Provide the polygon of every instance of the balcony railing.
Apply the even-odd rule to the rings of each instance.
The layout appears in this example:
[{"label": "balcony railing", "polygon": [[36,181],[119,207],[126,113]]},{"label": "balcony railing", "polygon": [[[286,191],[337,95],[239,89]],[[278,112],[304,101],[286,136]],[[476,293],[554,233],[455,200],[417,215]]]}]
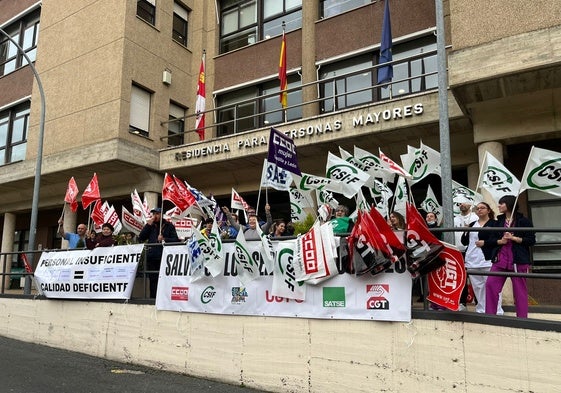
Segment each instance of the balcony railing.
[{"label": "balcony railing", "polygon": [[[384,65],[377,65],[319,80],[288,89],[288,95],[295,95],[304,96],[303,91],[307,89],[314,89],[316,93],[314,98],[295,103],[291,103],[289,98],[289,105],[283,109],[276,99],[279,95],[279,91],[242,100],[213,108],[203,112],[207,119],[212,116],[213,122],[205,126],[205,130],[215,130],[218,137],[236,134],[291,121],[303,119],[304,108],[311,107],[312,116],[325,115],[347,110],[359,106],[387,102],[437,89],[437,70],[426,70],[425,62],[436,57],[436,49],[390,62],[395,69],[406,69],[405,75],[401,77],[397,76],[389,83],[377,84],[377,70]],[[355,88],[338,89],[339,82],[366,75],[361,80],[371,79],[366,85]],[[160,123],[163,125],[184,119],[186,124],[194,125],[197,114],[190,114],[182,118],[174,119]],[[196,132],[197,128],[190,128],[181,133],[176,133],[161,137],[161,141]],[[278,106],[266,111],[264,102],[272,99]],[[219,120],[226,112],[230,117],[226,120]],[[252,112],[246,115],[240,108],[246,108],[244,112]],[[419,68],[419,72],[414,71]]]}]

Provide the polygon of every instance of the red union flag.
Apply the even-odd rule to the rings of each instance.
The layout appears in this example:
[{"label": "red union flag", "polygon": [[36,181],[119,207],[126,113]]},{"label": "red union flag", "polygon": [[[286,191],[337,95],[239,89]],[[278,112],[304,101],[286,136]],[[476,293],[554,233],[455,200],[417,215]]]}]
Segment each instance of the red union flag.
[{"label": "red union flag", "polygon": [[84,191],[81,199],[83,208],[85,209],[93,202],[100,199],[100,192],[96,173],[95,172],[90,182]]},{"label": "red union flag", "polygon": [[199,77],[198,82],[196,102],[196,121],[195,127],[199,136],[200,140],[205,140],[205,110],[206,104],[205,81],[205,55],[203,52],[202,60],[200,66]]},{"label": "red union flag", "polygon": [[386,155],[380,150],[379,151],[379,155],[381,160],[386,163],[389,169],[396,174],[397,174],[408,179],[412,179],[412,175],[408,173],[405,169],[400,166]]},{"label": "red union flag", "polygon": [[100,199],[99,199],[95,201],[95,203],[94,207],[92,210],[91,217],[95,224],[99,226],[101,226],[105,221],[105,213],[102,208],[102,204]]},{"label": "red union flag", "polygon": [[184,211],[196,202],[194,196],[187,190],[185,186],[180,179],[175,178],[175,176],[171,177],[166,172],[164,179],[164,183],[162,189],[162,199],[170,201],[182,211]]},{"label": "red union flag", "polygon": [[457,311],[459,307],[460,297],[466,281],[466,274],[463,257],[461,253],[458,249],[451,245],[444,243],[444,249],[437,257],[445,262],[443,266],[436,270],[432,271],[428,274],[428,285],[429,293],[427,300],[454,311]]},{"label": "red union flag", "polygon": [[249,204],[238,194],[236,190],[232,188],[231,201],[231,209],[238,209],[246,211],[250,208]]},{"label": "red union flag", "polygon": [[72,212],[76,212],[78,207],[77,198],[79,191],[76,183],[74,177],[72,177],[69,181],[67,189],[64,200],[65,202],[70,204],[70,209],[71,207]]}]

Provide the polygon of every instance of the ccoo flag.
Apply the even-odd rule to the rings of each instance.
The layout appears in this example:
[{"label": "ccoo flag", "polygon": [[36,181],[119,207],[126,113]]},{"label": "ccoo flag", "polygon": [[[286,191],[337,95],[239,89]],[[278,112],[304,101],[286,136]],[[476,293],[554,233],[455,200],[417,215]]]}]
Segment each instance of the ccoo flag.
[{"label": "ccoo flag", "polygon": [[378,84],[389,82],[393,77],[392,52],[392,39],[390,15],[389,4],[389,0],[385,0],[385,7],[384,11],[380,49],[379,64],[382,65],[378,70]]},{"label": "ccoo flag", "polygon": [[524,172],[520,189],[520,193],[527,189],[533,189],[557,196],[561,196],[561,153],[539,148],[533,146],[529,155]]},{"label": "ccoo flag", "polygon": [[281,132],[272,127],[271,129],[269,138],[268,161],[270,164],[276,164],[276,166],[301,177],[301,172],[299,168],[296,149],[296,146],[293,140]]}]

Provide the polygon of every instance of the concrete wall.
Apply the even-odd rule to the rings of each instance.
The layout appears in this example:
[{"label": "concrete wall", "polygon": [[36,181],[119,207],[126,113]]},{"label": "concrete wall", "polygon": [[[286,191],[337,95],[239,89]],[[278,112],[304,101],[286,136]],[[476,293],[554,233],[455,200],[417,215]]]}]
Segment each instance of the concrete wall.
[{"label": "concrete wall", "polygon": [[464,392],[552,392],[559,388],[561,373],[558,366],[561,356],[561,334],[456,322],[417,320],[407,323],[227,316],[156,311],[153,305],[139,305],[96,302],[18,299],[0,298],[0,335],[31,342],[81,352],[95,356],[223,381],[276,392],[365,392],[382,391],[405,392],[453,391]]}]

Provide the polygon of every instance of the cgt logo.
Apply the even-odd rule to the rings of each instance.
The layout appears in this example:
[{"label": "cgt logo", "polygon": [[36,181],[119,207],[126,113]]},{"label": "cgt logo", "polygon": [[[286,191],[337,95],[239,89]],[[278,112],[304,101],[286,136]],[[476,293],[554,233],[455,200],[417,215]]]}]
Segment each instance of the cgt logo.
[{"label": "cgt logo", "polygon": [[369,310],[389,310],[389,302],[386,298],[373,296],[368,299],[366,304],[366,308]]},{"label": "cgt logo", "polygon": [[171,292],[171,300],[178,301],[188,301],[189,287],[172,287]]},{"label": "cgt logo", "polygon": [[216,294],[215,288],[212,286],[207,286],[202,292],[200,298],[201,303],[206,304],[210,303],[215,296]]}]

